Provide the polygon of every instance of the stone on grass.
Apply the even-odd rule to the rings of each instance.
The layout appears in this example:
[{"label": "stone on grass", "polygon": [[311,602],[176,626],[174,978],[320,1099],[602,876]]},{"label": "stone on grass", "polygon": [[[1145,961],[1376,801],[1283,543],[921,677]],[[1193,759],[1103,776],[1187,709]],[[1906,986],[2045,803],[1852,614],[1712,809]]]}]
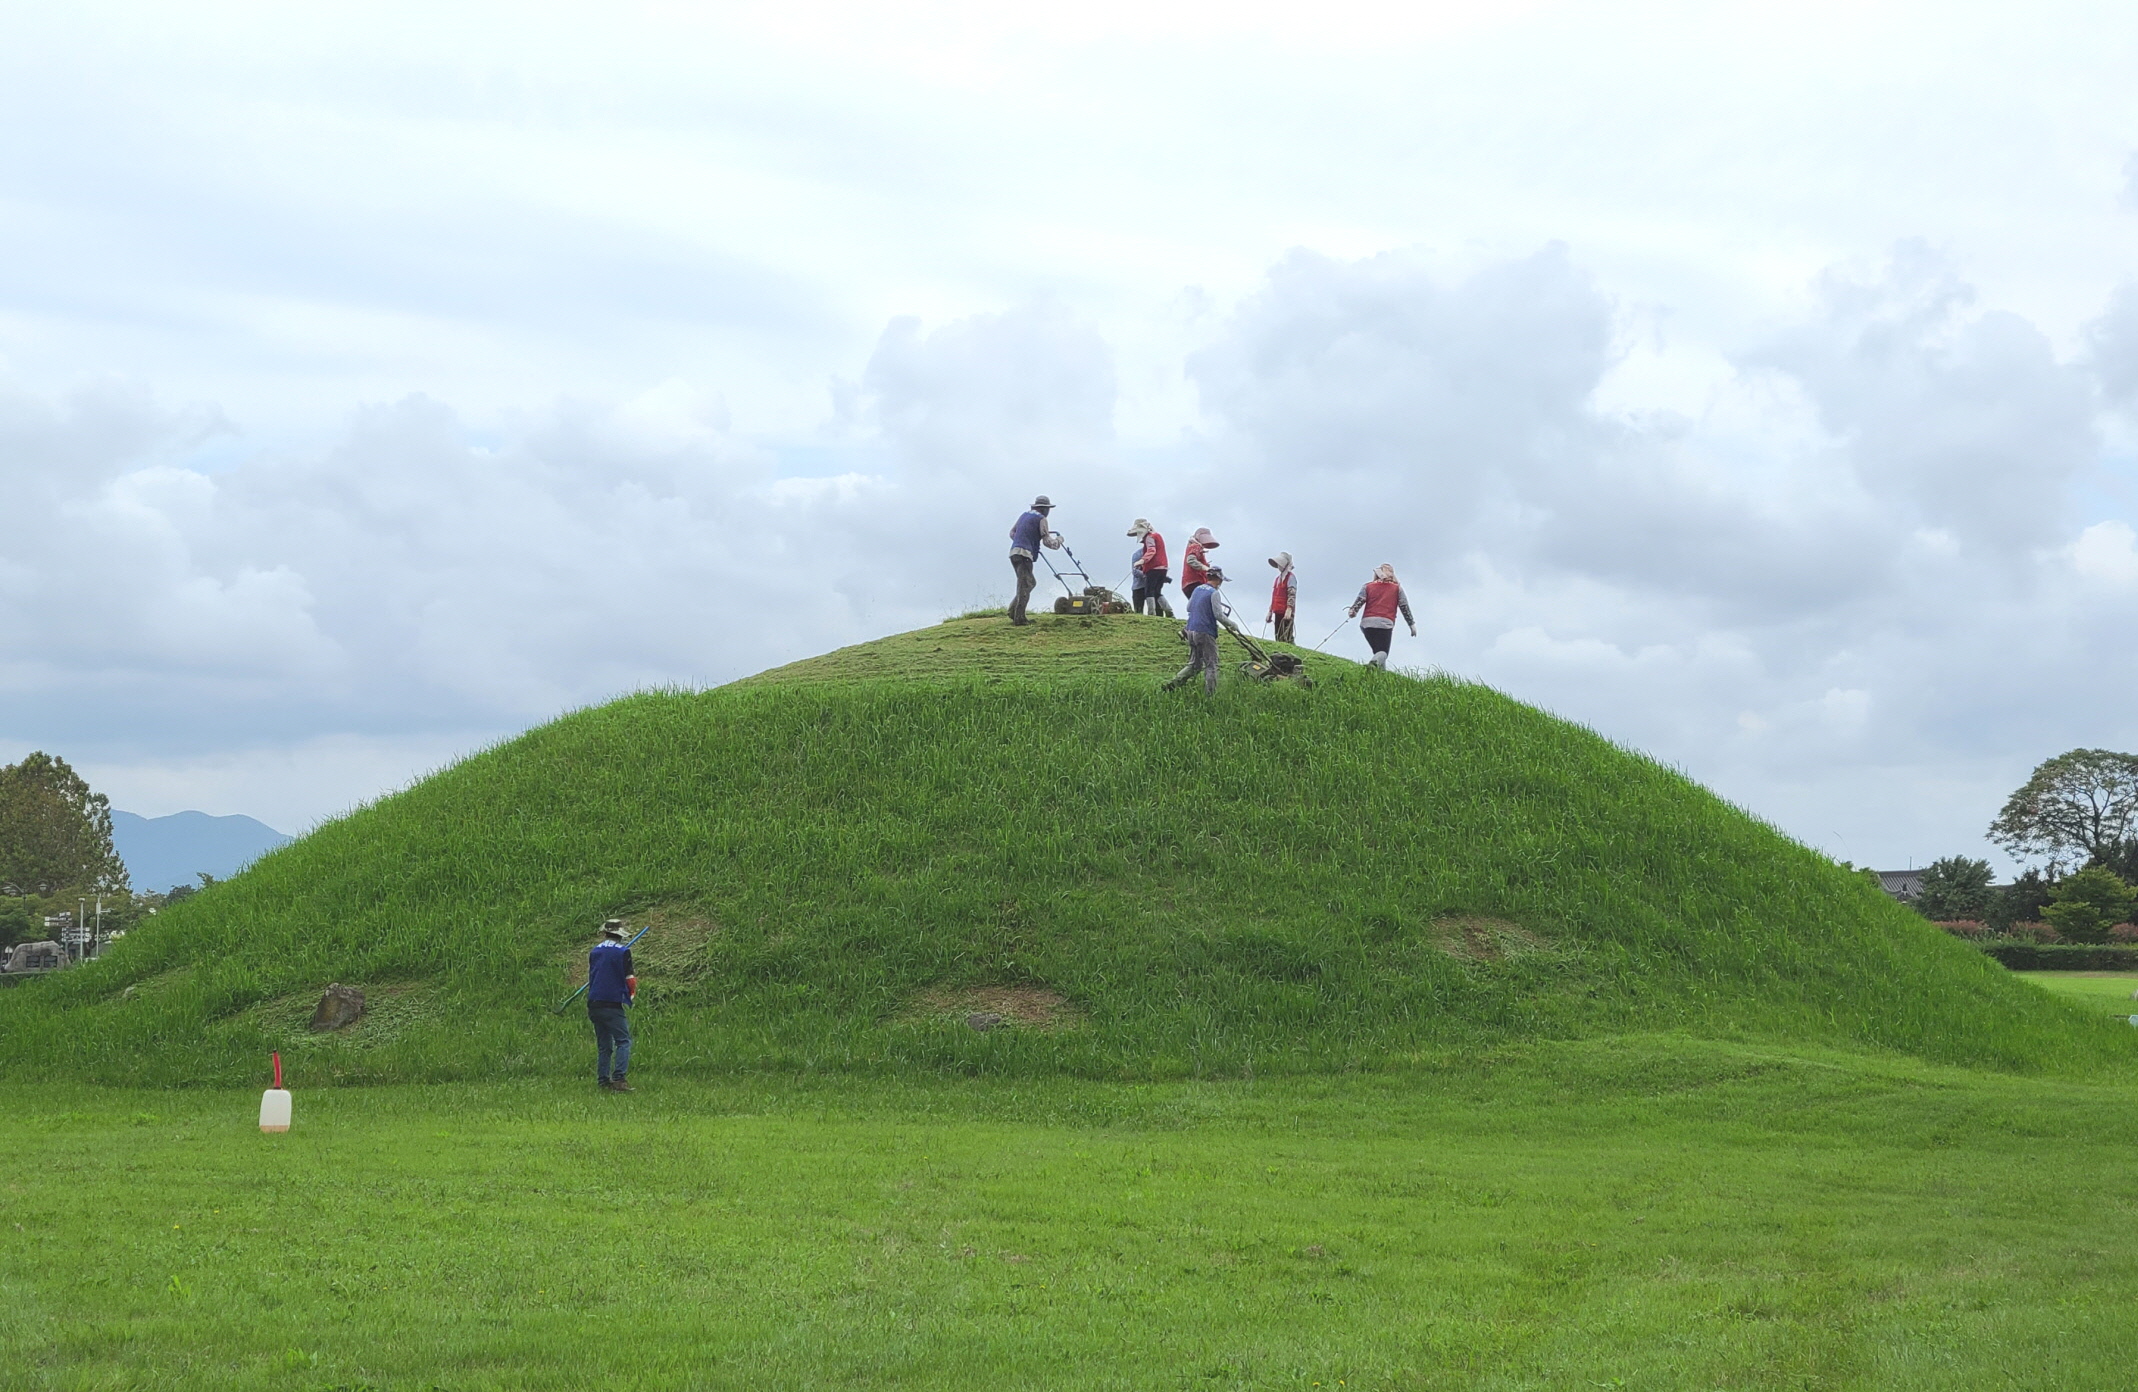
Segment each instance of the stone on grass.
[{"label": "stone on grass", "polygon": [[977,1012],[967,1015],[966,1020],[967,1025],[976,1031],[985,1032],[1000,1027],[1004,1022],[1004,1015],[993,1012]]},{"label": "stone on grass", "polygon": [[360,1020],[365,1012],[365,997],[360,989],[336,983],[329,986],[319,1002],[310,1024],[311,1032],[324,1032],[343,1028]]}]

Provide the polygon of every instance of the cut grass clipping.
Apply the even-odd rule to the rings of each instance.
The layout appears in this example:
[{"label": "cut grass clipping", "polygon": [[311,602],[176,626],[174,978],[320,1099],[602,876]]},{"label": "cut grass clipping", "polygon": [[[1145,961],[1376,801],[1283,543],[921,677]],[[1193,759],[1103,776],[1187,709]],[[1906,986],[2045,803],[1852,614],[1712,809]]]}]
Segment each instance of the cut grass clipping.
[{"label": "cut grass clipping", "polygon": [[[2080,1069],[2138,1058],[2137,1032],[2053,999],[1889,901],[1873,886],[1652,761],[1474,683],[1386,674],[1311,655],[1312,689],[1228,678],[1215,699],[1155,689],[1183,657],[1175,623],[1124,615],[1105,619],[961,620],[845,650],[710,692],[642,694],[559,719],[324,827],[162,914],[95,963],[0,993],[0,1074],[73,1077],[130,1085],[251,1081],[272,1048],[291,1059],[293,1085],[583,1073],[588,1045],[580,1011],[553,1014],[603,917],[649,922],[636,1073],[851,1070],[1156,1079],[1384,1068],[1509,1042],[1664,1029],[1711,1037],[1875,1046],[1940,1061],[2030,1070]],[[310,1036],[303,1007],[336,980],[365,989],[376,1015],[342,1034]],[[975,1003],[1059,1001],[1039,1014]]]}]

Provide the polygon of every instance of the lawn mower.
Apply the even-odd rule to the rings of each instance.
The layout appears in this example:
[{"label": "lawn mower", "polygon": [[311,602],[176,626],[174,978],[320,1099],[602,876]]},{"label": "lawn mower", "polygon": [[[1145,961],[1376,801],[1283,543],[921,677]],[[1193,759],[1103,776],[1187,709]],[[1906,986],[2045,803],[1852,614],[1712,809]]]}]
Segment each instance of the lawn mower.
[{"label": "lawn mower", "polygon": [[[1090,615],[1127,613],[1131,607],[1115,590],[1095,583],[1059,533],[1049,533],[1040,553],[1041,558],[1066,593],[1054,601],[1053,612],[1058,615]],[[1069,566],[1058,569],[1046,554],[1048,549],[1060,549],[1068,559]],[[1069,580],[1072,576],[1083,582],[1081,588],[1072,586]]]},{"label": "lawn mower", "polygon": [[1261,681],[1291,680],[1310,687],[1313,681],[1306,673],[1302,659],[1291,653],[1271,653],[1243,631],[1228,614],[1221,616],[1220,621],[1224,627],[1248,654],[1248,660],[1239,665],[1242,675]]}]

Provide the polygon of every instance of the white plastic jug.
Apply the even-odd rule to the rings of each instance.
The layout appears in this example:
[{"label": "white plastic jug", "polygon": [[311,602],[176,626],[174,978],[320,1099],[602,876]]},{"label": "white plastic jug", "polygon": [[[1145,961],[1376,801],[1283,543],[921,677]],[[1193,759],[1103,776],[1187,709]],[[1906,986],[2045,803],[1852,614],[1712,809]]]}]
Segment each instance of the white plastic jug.
[{"label": "white plastic jug", "polygon": [[292,1114],[292,1094],[283,1088],[282,1069],[278,1051],[272,1055],[273,1065],[273,1087],[264,1092],[260,1112],[260,1128],[263,1133],[286,1132],[290,1129]]}]

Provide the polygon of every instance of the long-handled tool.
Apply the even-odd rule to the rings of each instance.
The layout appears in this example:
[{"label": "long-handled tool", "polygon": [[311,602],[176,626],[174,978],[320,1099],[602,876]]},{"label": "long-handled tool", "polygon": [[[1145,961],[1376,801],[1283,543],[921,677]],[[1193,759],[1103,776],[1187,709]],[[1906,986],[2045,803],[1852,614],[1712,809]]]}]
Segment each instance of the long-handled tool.
[{"label": "long-handled tool", "polygon": [[1351,616],[1348,611],[1321,641],[1312,646],[1315,651],[1320,651],[1325,644],[1348,622]]},{"label": "long-handled tool", "polygon": [[[587,991],[591,983],[590,981],[581,985],[554,1009],[553,1013],[561,1013],[583,994]],[[650,924],[639,930],[625,945],[625,951],[630,950],[650,929]]]}]

